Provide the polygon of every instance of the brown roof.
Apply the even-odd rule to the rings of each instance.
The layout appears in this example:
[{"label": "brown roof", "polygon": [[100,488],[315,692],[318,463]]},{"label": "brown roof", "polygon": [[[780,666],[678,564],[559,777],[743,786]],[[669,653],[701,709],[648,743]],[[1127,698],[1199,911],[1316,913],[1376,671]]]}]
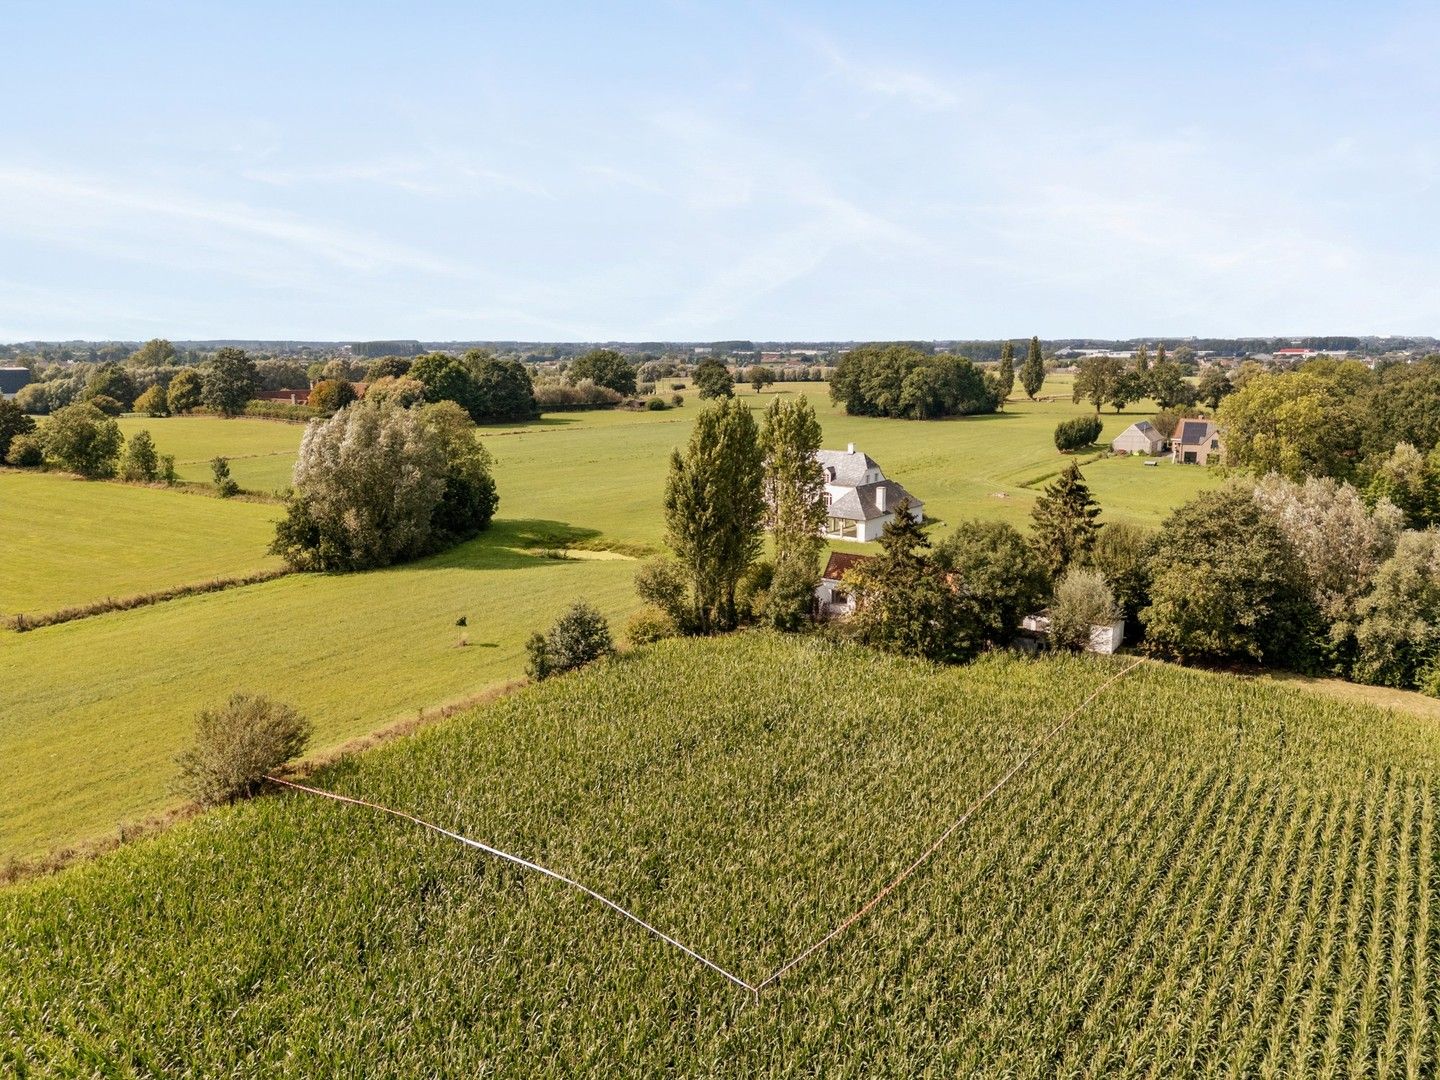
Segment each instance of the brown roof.
[{"label": "brown roof", "polygon": [[846,572],[858,565],[870,559],[874,556],[836,552],[831,552],[822,576],[825,580],[840,580]]}]

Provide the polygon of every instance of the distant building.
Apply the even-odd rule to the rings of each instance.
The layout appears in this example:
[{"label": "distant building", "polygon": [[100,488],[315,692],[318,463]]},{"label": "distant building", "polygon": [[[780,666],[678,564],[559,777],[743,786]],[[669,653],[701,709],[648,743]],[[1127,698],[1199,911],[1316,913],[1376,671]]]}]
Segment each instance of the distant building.
[{"label": "distant building", "polygon": [[305,389],[288,389],[266,390],[257,391],[254,395],[255,400],[285,404],[298,405],[307,405],[310,389]]},{"label": "distant building", "polygon": [[819,450],[816,455],[822,469],[824,480],[824,497],[827,513],[824,535],[829,538],[868,542],[879,538],[886,524],[893,520],[895,510],[904,500],[909,500],[911,517],[917,521],[923,520],[923,504],[898,483],[887,479],[875,461],[855,448],[852,442],[845,451]]},{"label": "distant building", "polygon": [[1163,435],[1146,419],[1131,425],[1112,441],[1112,449],[1117,452],[1136,454],[1157,455],[1165,449],[1166,441]]},{"label": "distant building", "polygon": [[0,397],[7,399],[13,399],[23,387],[29,384],[31,380],[31,373],[29,369],[24,367],[0,367]]},{"label": "distant building", "polygon": [[854,595],[844,587],[843,575],[854,567],[868,560],[870,556],[836,552],[831,552],[820,581],[815,590],[816,613],[821,619],[848,615],[854,612],[856,605]]},{"label": "distant building", "polygon": [[[1033,652],[1049,643],[1052,627],[1051,613],[1049,608],[1023,617],[1016,644],[1025,652]],[[1122,618],[1110,623],[1091,625],[1089,639],[1084,651],[1105,654],[1115,653],[1123,643],[1125,623]]]},{"label": "distant building", "polygon": [[1211,419],[1186,418],[1179,422],[1171,440],[1171,454],[1173,462],[1206,465],[1220,460],[1223,453],[1223,446],[1218,426]]}]

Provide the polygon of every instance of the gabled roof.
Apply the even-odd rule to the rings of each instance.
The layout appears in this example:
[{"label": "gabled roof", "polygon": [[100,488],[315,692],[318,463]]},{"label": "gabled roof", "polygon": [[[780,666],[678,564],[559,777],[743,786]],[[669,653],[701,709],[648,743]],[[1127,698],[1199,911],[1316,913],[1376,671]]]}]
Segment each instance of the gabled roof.
[{"label": "gabled roof", "polygon": [[7,394],[15,394],[31,381],[31,373],[29,369],[22,367],[0,367],[0,392]]},{"label": "gabled roof", "polygon": [[1150,437],[1162,437],[1157,429],[1147,420],[1142,420],[1132,424],[1121,434],[1123,435],[1133,430]]},{"label": "gabled roof", "polygon": [[822,575],[822,579],[836,581],[840,580],[847,571],[868,560],[873,556],[836,552],[831,552]]},{"label": "gabled roof", "polygon": [[[883,480],[876,483],[857,485],[834,499],[826,510],[829,516],[845,520],[870,521],[892,514],[901,502],[908,499],[915,510],[923,508],[923,502],[911,496],[905,488],[896,481]],[[882,510],[878,506],[879,491],[885,490],[886,509]]]},{"label": "gabled roof", "polygon": [[1175,435],[1175,441],[1187,445],[1203,443],[1215,435],[1218,429],[1213,421],[1204,419],[1183,419],[1180,423]]},{"label": "gabled roof", "polygon": [[825,482],[841,486],[857,486],[865,481],[867,471],[880,469],[878,464],[866,454],[854,450],[838,451],[822,449],[816,452],[816,457],[825,472]]}]

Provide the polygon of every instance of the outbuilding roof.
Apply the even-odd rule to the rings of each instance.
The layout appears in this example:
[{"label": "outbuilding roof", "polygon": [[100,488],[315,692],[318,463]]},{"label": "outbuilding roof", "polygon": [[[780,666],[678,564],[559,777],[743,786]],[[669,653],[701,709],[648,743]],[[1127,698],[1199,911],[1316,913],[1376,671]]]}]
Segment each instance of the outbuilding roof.
[{"label": "outbuilding roof", "polygon": [[840,581],[845,573],[861,563],[869,560],[872,556],[838,552],[831,552],[822,575],[824,580]]},{"label": "outbuilding roof", "polygon": [[0,393],[11,395],[16,393],[31,381],[31,371],[24,367],[0,367]]}]

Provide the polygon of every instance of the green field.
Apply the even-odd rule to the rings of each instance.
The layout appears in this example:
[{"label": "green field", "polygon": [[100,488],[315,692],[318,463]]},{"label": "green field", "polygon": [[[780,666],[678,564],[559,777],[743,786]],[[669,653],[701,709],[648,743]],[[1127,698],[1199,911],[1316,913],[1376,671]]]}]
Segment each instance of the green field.
[{"label": "green field", "polygon": [[301,424],[244,417],[224,419],[208,416],[180,416],[159,418],[132,415],[120,418],[121,429],[127,437],[140,430],[150,431],[159,453],[175,455],[178,478],[184,481],[212,483],[211,461],[217,454],[229,457],[232,477],[247,491],[269,493],[289,488],[295,456],[305,427]]},{"label": "green field", "polygon": [[[1148,664],[1123,678],[1028,764],[932,861],[852,929],[755,999],[576,892],[375,812],[298,795],[274,796],[211,814],[62,875],[0,894],[0,1063],[58,1074],[264,1075],[303,1069],[333,1075],[1317,1075],[1430,1076],[1440,1065],[1440,941],[1435,924],[1440,734],[1435,725],[1262,683]],[[573,875],[750,981],[757,981],[827,933],[918,854],[1047,729],[1122,667],[1118,659],[986,657],[966,668],[940,669],[811,640],[754,635],[666,645],[533,689],[321,771],[316,784],[407,810]]]},{"label": "green field", "polygon": [[[314,718],[320,748],[428,706],[465,697],[523,673],[522,640],[574,599],[588,595],[620,626],[637,604],[629,585],[633,562],[553,563],[526,553],[537,546],[612,549],[638,555],[663,544],[662,496],[669,453],[686,442],[699,404],[690,394],[683,409],[658,412],[601,411],[557,414],[532,423],[482,428],[481,438],[494,455],[501,501],[496,530],[450,555],[375,575],[294,578],[0,638],[0,670],[24,674],[8,682],[6,708],[0,716],[0,757],[16,765],[0,773],[0,856],[31,853],[111,832],[119,822],[165,808],[171,758],[187,741],[196,710],[242,688],[291,701]],[[18,479],[38,486],[23,515],[5,515],[0,528],[33,530],[31,559],[11,571],[52,605],[264,567],[274,507],[41,476]],[[922,422],[847,417],[829,402],[826,384],[789,384],[781,392],[809,394],[821,416],[829,446],[854,441],[921,499],[942,532],[966,515],[1005,519],[1023,528],[1044,480],[1067,463],[1050,441],[1057,420],[1080,413],[1061,378],[1045,388],[1057,401],[1012,402],[1003,415]],[[226,454],[241,485],[263,491],[285,487],[303,429],[297,425],[254,419],[127,417],[125,430],[149,429],[162,452],[175,453],[184,478],[208,481],[210,457]],[[1216,479],[1203,469],[1112,458],[1085,466],[1109,519],[1157,524],[1169,509]],[[71,513],[52,491],[77,500],[157,506],[130,533],[106,526],[75,542],[91,545],[74,570],[53,558]],[[494,645],[451,650],[454,618],[469,611],[473,637]],[[1135,406],[1124,418],[1105,417],[1108,438],[1144,411]],[[743,399],[759,410],[775,396],[744,390]],[[52,523],[36,533],[29,519]],[[81,521],[108,516],[88,509]]]},{"label": "green field", "polygon": [[281,565],[266,554],[278,512],[274,506],[214,499],[178,491],[81,481],[67,475],[0,470],[0,572],[0,614],[35,614],[112,597],[123,597]]},{"label": "green field", "polygon": [[[0,634],[0,670],[23,675],[6,679],[6,706],[0,714],[0,741],[6,766],[0,770],[0,855],[32,853],[98,834],[168,804],[174,754],[190,740],[195,712],[240,688],[269,694],[298,706],[316,724],[316,746],[326,747],[427,707],[463,697],[522,674],[524,637],[550,622],[574,599],[585,596],[616,621],[634,607],[631,562],[624,560],[557,560],[539,557],[525,547],[550,534],[548,524],[505,521],[483,538],[428,560],[364,575],[302,575],[17,634]],[[453,625],[462,614],[470,624],[463,630]]]}]

